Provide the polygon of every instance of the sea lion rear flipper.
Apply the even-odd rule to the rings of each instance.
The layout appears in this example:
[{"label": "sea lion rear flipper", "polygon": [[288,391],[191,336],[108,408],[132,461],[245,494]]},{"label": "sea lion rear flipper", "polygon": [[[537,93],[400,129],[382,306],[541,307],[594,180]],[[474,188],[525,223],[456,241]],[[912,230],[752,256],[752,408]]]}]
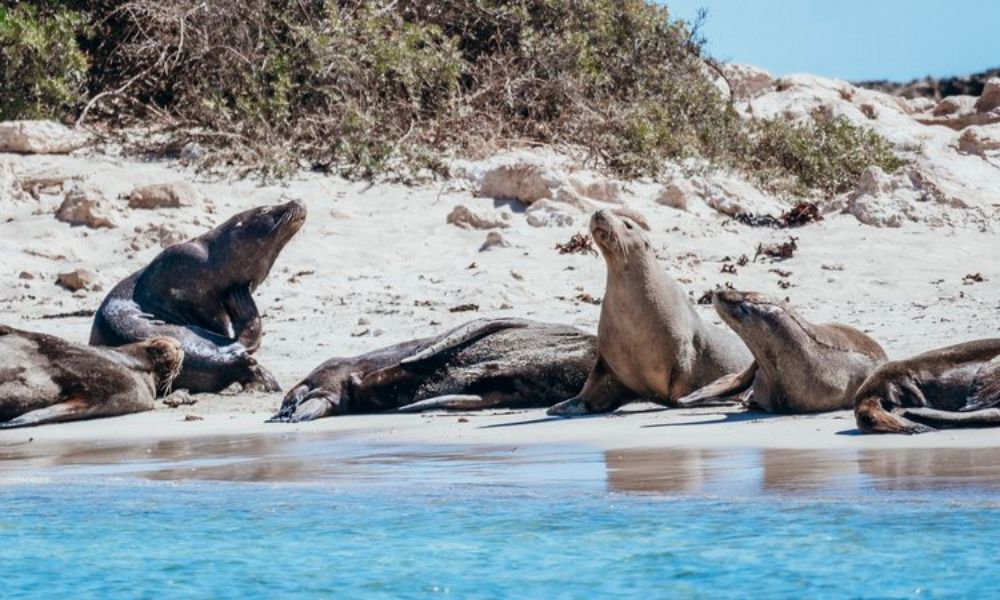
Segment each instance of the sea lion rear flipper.
[{"label": "sea lion rear flipper", "polygon": [[245,285],[235,287],[227,293],[224,299],[224,306],[230,318],[234,334],[237,340],[244,345],[249,353],[253,353],[259,349],[262,333],[261,320],[258,309],[252,297],[249,286]]},{"label": "sea lion rear flipper", "polygon": [[294,423],[314,420],[336,414],[340,406],[340,395],[321,388],[317,389],[311,389],[303,383],[290,391],[286,396],[279,411],[265,422],[287,422]]},{"label": "sea lion rear flipper", "polygon": [[413,413],[431,410],[474,410],[490,408],[502,402],[502,397],[485,398],[478,395],[467,395],[454,394],[433,397],[399,407],[394,412]]},{"label": "sea lion rear flipper", "polygon": [[546,414],[550,416],[571,417],[597,413],[610,412],[631,401],[636,399],[636,394],[622,383],[608,366],[602,356],[598,355],[597,361],[588,376],[581,391],[575,396],[569,399],[558,403],[548,409]]},{"label": "sea lion rear flipper", "polygon": [[677,407],[690,407],[703,404],[724,401],[728,401],[728,398],[746,390],[753,384],[757,371],[756,362],[752,362],[747,368],[740,372],[728,374],[677,400]]},{"label": "sea lion rear flipper", "polygon": [[34,426],[83,418],[91,405],[82,400],[75,398],[43,408],[33,410],[8,421],[0,422],[0,429]]},{"label": "sea lion rear flipper", "polygon": [[981,367],[974,378],[970,396],[965,405],[960,409],[962,413],[996,407],[1000,402],[1000,356],[997,356]]},{"label": "sea lion rear flipper", "polygon": [[429,360],[440,355],[445,352],[472,341],[506,329],[527,327],[532,323],[524,319],[507,318],[509,319],[478,319],[460,326],[440,336],[424,349],[415,354],[404,358],[400,361],[400,365],[412,365]]},{"label": "sea lion rear flipper", "polygon": [[989,408],[965,412],[955,412],[921,407],[903,409],[902,415],[907,418],[939,428],[972,428],[977,427],[1000,426],[1000,408]]}]

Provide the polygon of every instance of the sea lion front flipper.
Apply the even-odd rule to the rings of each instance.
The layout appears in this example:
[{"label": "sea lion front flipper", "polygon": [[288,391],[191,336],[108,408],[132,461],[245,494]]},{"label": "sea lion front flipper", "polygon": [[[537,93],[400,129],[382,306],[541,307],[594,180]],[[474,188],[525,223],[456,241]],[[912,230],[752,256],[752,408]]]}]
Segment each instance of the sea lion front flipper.
[{"label": "sea lion front flipper", "polygon": [[227,293],[224,299],[224,306],[230,318],[234,334],[237,340],[244,345],[249,353],[254,353],[259,349],[262,335],[262,326],[259,311],[253,299],[248,285],[236,286]]},{"label": "sea lion front flipper", "polygon": [[30,411],[13,419],[0,423],[0,429],[35,426],[39,425],[83,418],[91,405],[79,398],[72,399],[43,408]]},{"label": "sea lion front flipper", "polygon": [[740,372],[725,375],[695,391],[677,400],[677,407],[691,407],[708,403],[729,402],[729,398],[745,391],[753,384],[757,371],[756,361],[754,361],[747,368]]},{"label": "sea lion front flipper", "polygon": [[965,405],[960,409],[962,413],[996,407],[1000,402],[1000,356],[997,356],[982,366],[976,374],[972,384],[971,393]]},{"label": "sea lion front flipper", "polygon": [[478,395],[471,395],[451,394],[438,396],[415,402],[397,408],[394,412],[415,413],[430,410],[476,410],[494,407],[503,401],[502,397],[485,398]]},{"label": "sea lion front flipper", "polygon": [[965,412],[954,412],[922,407],[917,408],[907,408],[902,410],[902,415],[907,418],[939,428],[983,427],[1000,425],[1000,409],[990,408]]},{"label": "sea lion front flipper", "polygon": [[602,357],[598,356],[597,362],[589,374],[580,393],[547,409],[547,416],[571,417],[595,413],[610,412],[630,401],[636,399],[636,394],[622,384],[608,366]]},{"label": "sea lion front flipper", "polygon": [[529,326],[531,322],[524,319],[510,318],[506,319],[478,319],[460,326],[438,337],[428,346],[416,354],[404,358],[400,361],[401,365],[412,365],[429,360],[459,346],[502,330],[514,328],[523,328]]},{"label": "sea lion front flipper", "polygon": [[341,402],[341,395],[322,388],[310,389],[308,385],[302,384],[290,391],[286,396],[279,411],[267,420],[268,423],[279,422],[295,423],[314,420],[338,414]]}]

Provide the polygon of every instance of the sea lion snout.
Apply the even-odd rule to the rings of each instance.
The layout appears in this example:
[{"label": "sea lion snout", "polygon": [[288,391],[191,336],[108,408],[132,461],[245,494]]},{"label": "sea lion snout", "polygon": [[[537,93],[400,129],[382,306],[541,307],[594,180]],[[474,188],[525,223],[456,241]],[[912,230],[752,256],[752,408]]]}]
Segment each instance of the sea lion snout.
[{"label": "sea lion snout", "polygon": [[184,353],[181,342],[171,337],[157,337],[146,341],[146,353],[157,381],[157,388],[165,392],[169,389],[173,381],[180,372],[184,358]]},{"label": "sea lion snout", "polygon": [[294,226],[296,232],[305,221],[308,212],[305,205],[301,201],[293,200],[281,205],[281,211],[283,215],[282,220]]}]

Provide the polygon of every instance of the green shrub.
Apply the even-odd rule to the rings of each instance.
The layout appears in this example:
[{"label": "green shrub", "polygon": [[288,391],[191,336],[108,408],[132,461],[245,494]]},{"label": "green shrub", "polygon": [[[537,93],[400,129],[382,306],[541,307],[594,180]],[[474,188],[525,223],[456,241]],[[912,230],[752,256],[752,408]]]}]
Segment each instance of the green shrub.
[{"label": "green shrub", "polygon": [[13,6],[0,5],[0,119],[39,118],[64,118],[81,104],[87,73],[87,60],[77,43],[76,37],[84,22],[83,15],[64,9],[41,11],[26,3],[19,3]]},{"label": "green shrub", "polygon": [[806,193],[812,190],[818,190],[830,196],[849,191],[854,188],[863,171],[869,166],[877,165],[889,174],[906,163],[894,153],[888,141],[874,131],[854,125],[844,117],[831,118],[817,112],[809,124],[795,124],[786,119],[763,120],[752,124],[750,150],[744,159],[745,167],[763,183],[777,179],[783,174],[794,176],[796,183],[794,193]]}]

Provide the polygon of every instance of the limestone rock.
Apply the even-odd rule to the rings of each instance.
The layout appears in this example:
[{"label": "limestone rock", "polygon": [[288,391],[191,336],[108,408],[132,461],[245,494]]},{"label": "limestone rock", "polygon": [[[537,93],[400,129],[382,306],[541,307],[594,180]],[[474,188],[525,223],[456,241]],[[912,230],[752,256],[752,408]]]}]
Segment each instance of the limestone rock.
[{"label": "limestone rock", "polygon": [[194,186],[184,180],[172,182],[142,186],[135,189],[129,194],[128,203],[129,208],[144,209],[176,208],[193,206],[198,203],[200,198]]},{"label": "limestone rock", "polygon": [[510,242],[507,241],[500,232],[494,231],[490,231],[487,235],[485,242],[482,245],[479,250],[480,252],[489,251],[500,248],[506,248],[511,246]]},{"label": "limestone rock", "polygon": [[938,117],[969,113],[973,111],[977,98],[973,96],[950,96],[943,99],[935,105],[932,111],[932,115]]},{"label": "limestone rock", "polygon": [[751,65],[739,64],[724,64],[722,69],[731,88],[735,100],[744,100],[752,98],[774,89],[776,84],[775,78],[767,71]]},{"label": "limestone rock", "polygon": [[88,144],[89,137],[54,121],[34,120],[23,120],[21,121],[9,121],[0,123],[0,152],[6,152],[28,154],[66,154],[81,148]]},{"label": "limestone rock", "polygon": [[958,139],[958,148],[960,152],[967,154],[973,154],[985,158],[989,155],[993,154],[1000,153],[1000,124],[994,124],[983,126],[972,126],[964,129]]},{"label": "limestone rock", "polygon": [[981,113],[989,112],[1000,107],[1000,78],[994,76],[986,82],[982,93],[974,105],[975,110]]},{"label": "limestone rock", "polygon": [[697,192],[691,183],[682,179],[678,179],[664,186],[655,199],[658,204],[670,207],[679,210],[687,211],[689,206],[689,199],[697,196]]},{"label": "limestone rock", "polygon": [[67,192],[63,201],[55,213],[56,219],[74,226],[85,226],[91,228],[116,228],[117,224],[112,214],[113,208],[99,189],[89,186],[76,185]]},{"label": "limestone rock", "polygon": [[596,176],[575,175],[568,178],[568,183],[571,190],[577,194],[586,198],[603,202],[617,204],[621,202],[621,196],[622,192],[621,185],[617,182]]},{"label": "limestone rock", "polygon": [[560,182],[558,176],[542,165],[530,162],[517,162],[513,164],[501,165],[485,172],[479,190],[479,195],[484,197],[508,199],[516,199],[526,204],[530,204],[539,200],[554,197],[553,189],[559,186]]},{"label": "limestone rock", "polygon": [[534,227],[563,227],[570,226],[575,222],[574,213],[579,213],[579,209],[575,208],[571,205],[564,202],[555,202],[551,200],[541,200],[531,205],[526,212],[526,220],[528,224]]},{"label": "limestone rock", "polygon": [[190,237],[176,225],[172,223],[153,223],[142,227],[136,226],[135,233],[130,242],[130,248],[134,251],[139,251],[156,246],[164,248],[184,242]]},{"label": "limestone rock", "polygon": [[456,205],[455,207],[447,217],[447,223],[465,229],[485,229],[504,228],[509,227],[509,222],[510,214],[503,211],[494,211],[490,212],[480,211],[474,211],[464,205]]},{"label": "limestone rock", "polygon": [[59,274],[56,281],[57,285],[73,292],[83,289],[92,289],[95,285],[97,277],[93,270],[83,268],[79,268],[72,271]]}]

